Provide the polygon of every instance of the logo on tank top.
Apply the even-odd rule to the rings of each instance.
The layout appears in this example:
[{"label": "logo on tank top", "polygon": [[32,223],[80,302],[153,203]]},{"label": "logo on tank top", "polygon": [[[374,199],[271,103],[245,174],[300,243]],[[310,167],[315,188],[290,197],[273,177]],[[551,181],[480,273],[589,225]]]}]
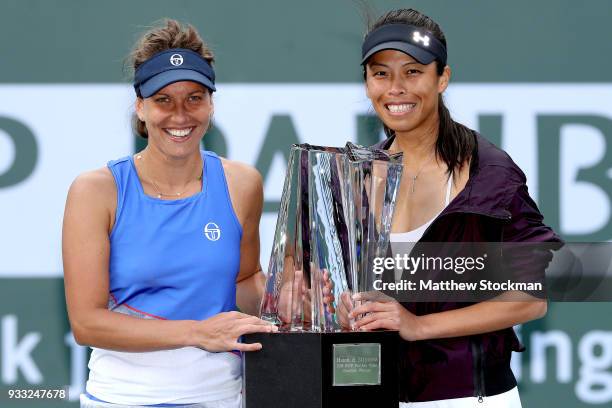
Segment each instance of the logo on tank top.
[{"label": "logo on tank top", "polygon": [[204,229],[204,233],[207,239],[211,241],[216,241],[220,239],[221,234],[221,230],[218,225],[213,222],[210,222],[205,225]]}]

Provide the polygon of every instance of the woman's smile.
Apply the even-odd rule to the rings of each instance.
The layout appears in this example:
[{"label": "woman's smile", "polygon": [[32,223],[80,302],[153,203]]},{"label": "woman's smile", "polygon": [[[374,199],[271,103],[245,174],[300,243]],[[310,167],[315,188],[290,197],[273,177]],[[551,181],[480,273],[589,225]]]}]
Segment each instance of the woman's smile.
[{"label": "woman's smile", "polygon": [[170,156],[176,157],[190,155],[199,156],[200,141],[209,125],[210,119],[214,108],[211,94],[203,85],[190,81],[181,81],[168,85],[149,98],[137,100],[137,110],[141,119],[146,123],[149,139],[149,145],[158,149]]},{"label": "woman's smile", "polygon": [[416,103],[400,103],[395,102],[391,103],[388,103],[384,105],[391,115],[399,116],[410,113],[414,111],[417,105]]},{"label": "woman's smile", "polygon": [[163,128],[164,132],[169,136],[171,140],[180,143],[186,142],[192,135],[194,127],[188,127],[186,128]]},{"label": "woman's smile", "polygon": [[377,52],[371,56],[366,65],[366,90],[375,110],[387,127],[399,134],[423,134],[437,127],[439,94],[446,89],[446,74],[441,76],[437,74],[435,62],[425,65],[421,64],[411,56],[396,50],[390,49]]}]

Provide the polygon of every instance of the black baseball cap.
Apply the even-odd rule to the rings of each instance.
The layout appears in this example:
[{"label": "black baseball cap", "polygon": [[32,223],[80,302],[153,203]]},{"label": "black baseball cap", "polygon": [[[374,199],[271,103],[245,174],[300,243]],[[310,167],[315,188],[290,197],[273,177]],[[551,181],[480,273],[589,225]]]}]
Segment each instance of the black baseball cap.
[{"label": "black baseball cap", "polygon": [[365,64],[370,56],[379,51],[389,49],[397,50],[405,53],[413,57],[420,63],[426,65],[436,60],[445,65],[447,60],[447,51],[445,46],[430,32],[421,27],[417,27],[409,24],[394,23],[381,26],[369,33],[364,40],[362,47],[362,56],[361,65]]}]

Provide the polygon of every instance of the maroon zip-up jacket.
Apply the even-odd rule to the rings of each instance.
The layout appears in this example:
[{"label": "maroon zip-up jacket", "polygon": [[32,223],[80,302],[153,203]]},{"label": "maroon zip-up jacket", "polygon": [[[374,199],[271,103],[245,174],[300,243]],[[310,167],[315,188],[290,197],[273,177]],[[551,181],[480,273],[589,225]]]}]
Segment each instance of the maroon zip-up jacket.
[{"label": "maroon zip-up jacket", "polygon": [[[477,147],[473,153],[469,179],[465,187],[432,223],[419,242],[562,242],[558,235],[543,223],[543,217],[535,203],[528,194],[525,175],[507,154],[474,131]],[[483,397],[505,392],[516,386],[516,380],[510,368],[511,351],[524,351],[512,327],[478,335],[408,342],[403,340],[400,349],[401,382],[400,387],[400,401],[414,402],[466,397]],[[469,303],[447,302],[402,303],[402,305],[417,315],[422,315],[456,309],[470,305]],[[543,268],[552,259],[552,253],[547,252],[539,259],[533,259],[529,261]],[[373,146],[388,150],[394,138],[389,138]]]}]

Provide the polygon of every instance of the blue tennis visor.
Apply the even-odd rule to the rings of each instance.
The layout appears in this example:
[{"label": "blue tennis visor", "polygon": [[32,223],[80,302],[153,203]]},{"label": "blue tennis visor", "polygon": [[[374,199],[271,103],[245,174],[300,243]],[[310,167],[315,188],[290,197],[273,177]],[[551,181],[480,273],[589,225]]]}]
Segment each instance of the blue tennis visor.
[{"label": "blue tennis visor", "polygon": [[411,56],[420,63],[426,65],[436,60],[444,66],[447,61],[447,50],[443,43],[438,40],[432,33],[422,28],[406,24],[393,23],[381,26],[367,35],[362,46],[362,56],[361,65],[364,65],[371,56],[376,52],[388,49],[394,49],[405,53]]},{"label": "blue tennis visor", "polygon": [[195,52],[187,49],[168,49],[153,56],[140,65],[136,70],[134,78],[134,87],[138,97],[147,98],[153,95],[166,86],[179,81],[190,81],[202,84],[212,92],[216,91],[215,84],[215,74],[211,65],[202,56]]}]

